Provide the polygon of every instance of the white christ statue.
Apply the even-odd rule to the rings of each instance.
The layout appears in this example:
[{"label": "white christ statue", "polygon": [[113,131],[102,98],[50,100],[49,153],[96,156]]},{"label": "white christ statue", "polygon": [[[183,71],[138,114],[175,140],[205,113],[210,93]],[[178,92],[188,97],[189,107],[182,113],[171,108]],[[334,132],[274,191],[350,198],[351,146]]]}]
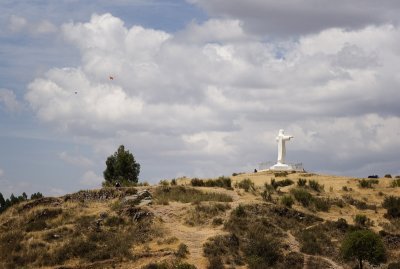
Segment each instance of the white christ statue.
[{"label": "white christ statue", "polygon": [[290,170],[293,168],[285,163],[286,149],[286,144],[285,146],[286,141],[290,141],[289,140],[294,137],[289,135],[284,135],[284,130],[282,129],[280,129],[277,138],[276,136],[276,140],[278,143],[278,153],[277,164],[276,164],[269,169],[276,170]]}]

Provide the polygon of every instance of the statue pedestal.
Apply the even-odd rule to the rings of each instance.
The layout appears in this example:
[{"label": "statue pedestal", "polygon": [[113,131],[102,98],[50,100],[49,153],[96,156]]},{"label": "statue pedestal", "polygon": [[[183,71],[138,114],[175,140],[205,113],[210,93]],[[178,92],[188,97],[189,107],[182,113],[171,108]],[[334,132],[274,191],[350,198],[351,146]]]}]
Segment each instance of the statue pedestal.
[{"label": "statue pedestal", "polygon": [[294,170],[292,166],[290,165],[278,163],[270,167],[270,170],[277,171],[292,171]]}]

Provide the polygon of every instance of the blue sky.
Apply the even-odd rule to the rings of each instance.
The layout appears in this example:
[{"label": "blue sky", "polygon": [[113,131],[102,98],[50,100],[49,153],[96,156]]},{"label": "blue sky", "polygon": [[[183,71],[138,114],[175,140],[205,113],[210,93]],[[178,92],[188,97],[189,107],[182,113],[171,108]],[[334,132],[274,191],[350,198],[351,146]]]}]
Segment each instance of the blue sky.
[{"label": "blue sky", "polygon": [[302,162],[309,171],[362,177],[371,174],[400,174],[400,111],[398,107],[400,78],[398,73],[400,53],[397,48],[400,37],[397,14],[400,6],[392,1],[383,1],[377,6],[374,1],[289,1],[284,2],[253,0],[127,1],[106,1],[48,0],[26,1],[4,0],[0,6],[0,192],[6,195],[40,191],[48,195],[57,195],[82,189],[100,187],[105,160],[122,143],[131,151],[142,166],[140,180],[155,183],[162,179],[183,176],[214,177],[257,168],[259,163],[276,159],[276,133],[282,128],[296,137],[287,145],[289,162]]}]

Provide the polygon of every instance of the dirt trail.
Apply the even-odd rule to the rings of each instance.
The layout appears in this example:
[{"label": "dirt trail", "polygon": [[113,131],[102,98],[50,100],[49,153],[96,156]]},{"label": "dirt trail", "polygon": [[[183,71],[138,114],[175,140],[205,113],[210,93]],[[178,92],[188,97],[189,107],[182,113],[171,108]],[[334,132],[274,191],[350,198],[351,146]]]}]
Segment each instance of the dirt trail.
[{"label": "dirt trail", "polygon": [[[332,260],[326,257],[317,255],[311,255],[303,253],[304,257],[304,263],[303,268],[308,268],[308,262],[312,256],[323,260],[330,264],[330,265],[329,269],[344,269],[343,267]],[[300,244],[297,240],[291,233],[289,230],[287,233],[287,242],[289,246],[290,251],[296,252],[300,252]]]},{"label": "dirt trail", "polygon": [[[208,263],[207,258],[203,256],[203,245],[207,240],[208,238],[227,233],[222,230],[223,226],[214,227],[212,226],[188,226],[183,223],[188,209],[192,206],[189,204],[185,204],[177,202],[170,202],[169,205],[153,205],[152,208],[153,213],[163,221],[165,227],[171,236],[177,237],[179,241],[187,245],[190,253],[188,256],[188,262],[197,266],[198,269],[206,268]],[[219,190],[219,192],[223,192],[231,196],[234,201],[230,203],[232,208],[226,212],[225,217],[226,219],[229,215],[231,210],[239,204],[240,197],[236,193],[231,191]],[[212,189],[204,188],[204,191],[212,191]]]}]

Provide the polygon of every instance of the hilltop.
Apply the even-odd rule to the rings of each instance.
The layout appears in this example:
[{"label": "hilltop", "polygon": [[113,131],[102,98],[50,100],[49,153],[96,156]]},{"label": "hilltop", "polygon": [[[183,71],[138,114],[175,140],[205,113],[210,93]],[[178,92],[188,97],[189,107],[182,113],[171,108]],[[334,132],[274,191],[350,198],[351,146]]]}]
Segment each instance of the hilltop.
[{"label": "hilltop", "polygon": [[[215,179],[195,179],[183,178],[160,182],[159,185],[121,188],[109,188],[82,191],[60,197],[46,197],[25,201],[13,206],[0,215],[0,268],[62,268],[66,269],[89,268],[304,268],[355,268],[357,261],[344,261],[340,253],[340,247],[347,232],[359,229],[369,229],[380,235],[387,252],[387,260],[380,268],[400,268],[400,220],[397,216],[390,218],[387,209],[382,206],[387,197],[400,196],[400,178],[359,179],[347,177],[306,173],[283,173],[259,172],[233,174],[234,176]],[[365,262],[365,269],[370,266]]]}]

